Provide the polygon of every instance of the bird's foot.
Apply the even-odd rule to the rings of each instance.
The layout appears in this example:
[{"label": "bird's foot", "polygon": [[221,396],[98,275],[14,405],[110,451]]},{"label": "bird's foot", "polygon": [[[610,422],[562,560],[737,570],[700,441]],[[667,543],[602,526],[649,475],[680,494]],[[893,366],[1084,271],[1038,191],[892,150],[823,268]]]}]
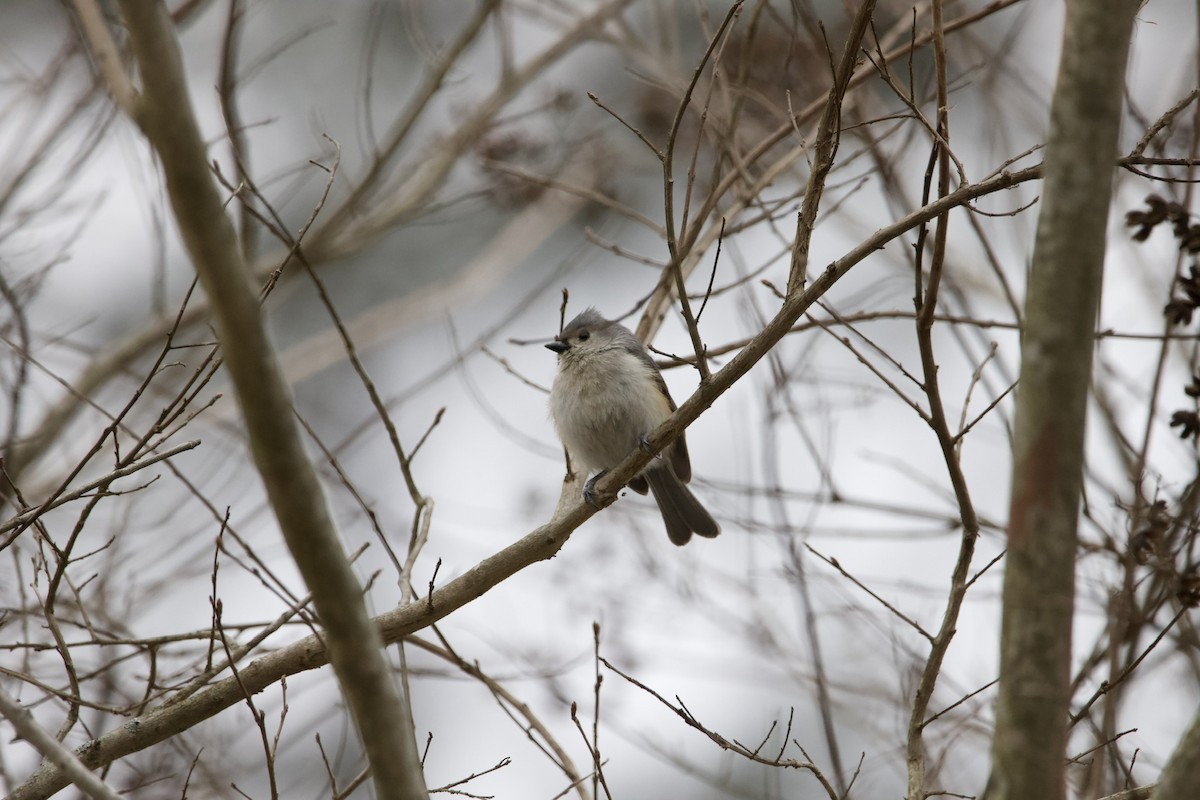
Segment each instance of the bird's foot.
[{"label": "bird's foot", "polygon": [[596,509],[601,508],[595,489],[595,483],[607,474],[607,469],[598,473],[586,482],[582,492],[584,501]]},{"label": "bird's foot", "polygon": [[[649,434],[643,433],[639,438],[639,447],[644,452],[649,452],[651,449],[649,438]],[[661,452],[655,455],[655,458],[660,459],[663,457]]]}]

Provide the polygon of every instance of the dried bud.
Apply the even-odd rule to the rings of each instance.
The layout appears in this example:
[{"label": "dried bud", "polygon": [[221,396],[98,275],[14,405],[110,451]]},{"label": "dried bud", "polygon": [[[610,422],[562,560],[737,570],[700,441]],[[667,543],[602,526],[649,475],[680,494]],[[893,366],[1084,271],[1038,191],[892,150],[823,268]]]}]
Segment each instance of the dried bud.
[{"label": "dried bud", "polygon": [[1192,264],[1187,275],[1180,276],[1177,281],[1178,287],[1184,291],[1187,299],[1195,305],[1200,304],[1200,275],[1195,264]]},{"label": "dried bud", "polygon": [[1156,194],[1149,194],[1146,199],[1147,208],[1129,211],[1126,215],[1126,226],[1139,228],[1131,235],[1135,240],[1140,241],[1146,240],[1155,227],[1168,219],[1168,202]]},{"label": "dried bud", "polygon": [[1153,230],[1153,226],[1148,220],[1148,215],[1143,211],[1135,210],[1126,213],[1125,224],[1129,227],[1139,227],[1131,236],[1135,241],[1146,241]]},{"label": "dried bud", "polygon": [[1178,326],[1188,325],[1191,322],[1194,309],[1193,304],[1186,300],[1174,298],[1164,306],[1164,314],[1171,325]]},{"label": "dried bud", "polygon": [[1189,608],[1200,606],[1200,574],[1194,568],[1187,573],[1181,575],[1176,595],[1181,604]]},{"label": "dried bud", "polygon": [[1150,532],[1154,535],[1161,536],[1166,532],[1172,521],[1172,519],[1168,511],[1168,505],[1166,500],[1158,499],[1153,502],[1150,507],[1147,516],[1148,524]]},{"label": "dried bud", "polygon": [[1176,234],[1180,241],[1179,248],[1189,253],[1200,252],[1200,225],[1194,224],[1184,229],[1181,235],[1177,227]]},{"label": "dried bud", "polygon": [[1130,545],[1130,552],[1135,561],[1140,565],[1145,565],[1149,563],[1156,554],[1156,545],[1155,538],[1149,530],[1143,530],[1133,536]]},{"label": "dried bud", "polygon": [[1168,201],[1165,208],[1166,218],[1174,224],[1187,221],[1189,215],[1184,207],[1179,203],[1175,201]]},{"label": "dried bud", "polygon": [[1185,411],[1181,410],[1173,413],[1169,424],[1172,427],[1180,427],[1180,439],[1196,438],[1198,432],[1200,432],[1200,416],[1194,411]]}]

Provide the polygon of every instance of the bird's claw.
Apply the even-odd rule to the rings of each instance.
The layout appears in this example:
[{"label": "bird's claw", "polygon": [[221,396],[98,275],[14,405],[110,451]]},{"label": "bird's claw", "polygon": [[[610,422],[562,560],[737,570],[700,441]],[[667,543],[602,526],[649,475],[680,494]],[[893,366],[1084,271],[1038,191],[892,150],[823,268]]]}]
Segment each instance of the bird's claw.
[{"label": "bird's claw", "polygon": [[[649,452],[651,449],[649,434],[642,433],[639,438],[639,447],[644,452]],[[661,452],[655,455],[655,458],[662,459],[662,454]]]},{"label": "bird's claw", "polygon": [[607,471],[601,471],[587,481],[583,489],[583,498],[588,505],[598,509],[601,507],[597,493],[595,489],[595,483],[607,474]]}]

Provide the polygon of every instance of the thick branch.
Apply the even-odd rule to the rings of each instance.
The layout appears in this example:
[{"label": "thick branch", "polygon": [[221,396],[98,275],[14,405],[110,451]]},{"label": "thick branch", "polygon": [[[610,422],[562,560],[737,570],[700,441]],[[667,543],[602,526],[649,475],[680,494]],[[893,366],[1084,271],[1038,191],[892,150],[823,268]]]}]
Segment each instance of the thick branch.
[{"label": "thick branch", "polygon": [[178,44],[166,8],[155,0],[123,0],[121,5],[141,75],[143,93],[133,115],[160,158],[174,214],[193,265],[210,300],[225,361],[242,409],[252,454],[286,542],[312,595],[332,662],[371,765],[377,797],[418,799],[426,796],[412,725],[408,720],[376,629],[372,626],[361,597],[361,588],[342,548],[315,471],[304,450],[294,416],[291,397],[270,344],[232,222],[226,214],[207,162],[205,147],[191,109]]},{"label": "thick branch", "polygon": [[63,770],[71,783],[96,800],[120,800],[120,795],[84,766],[73,752],[65,746],[52,734],[37,724],[31,713],[0,687],[0,717],[7,719],[19,736],[31,744],[51,762]]},{"label": "thick branch", "polygon": [[[1003,174],[960,189],[883,228],[828,267],[801,294],[786,301],[777,316],[725,366],[680,407],[676,414],[654,433],[649,452],[635,451],[597,485],[607,497],[645,467],[650,459],[702,413],[783,338],[808,307],[854,266],[913,228],[930,221],[949,208],[1040,177],[1040,166]],[[526,567],[554,556],[576,528],[597,512],[579,499],[579,484],[568,484],[553,519],[421,599],[376,617],[375,622],[385,642],[389,644],[432,624],[479,597]],[[236,679],[227,678],[176,703],[168,703],[87,743],[77,751],[84,763],[93,768],[164,741],[240,702],[244,695]],[[261,657],[240,670],[239,675],[247,691],[258,692],[285,676],[323,666],[330,660],[324,644],[317,636],[309,636]],[[9,800],[45,799],[67,784],[62,774],[52,765],[45,765],[10,796]]]},{"label": "thick branch", "polygon": [[1179,742],[1163,770],[1153,794],[1154,800],[1186,800],[1195,796],[1197,789],[1200,785],[1200,712],[1199,710],[1190,727]]},{"label": "thick branch", "polygon": [[72,0],[74,5],[82,32],[87,41],[97,70],[103,79],[109,92],[117,106],[128,114],[132,114],[138,100],[137,93],[123,67],[119,51],[108,28],[97,0]]}]

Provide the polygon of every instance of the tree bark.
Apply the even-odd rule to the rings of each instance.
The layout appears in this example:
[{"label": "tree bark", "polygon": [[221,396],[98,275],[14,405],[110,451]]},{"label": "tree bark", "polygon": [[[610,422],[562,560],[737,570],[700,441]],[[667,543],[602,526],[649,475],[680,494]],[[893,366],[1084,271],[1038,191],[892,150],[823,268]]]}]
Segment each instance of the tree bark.
[{"label": "tree bark", "polygon": [[1065,767],[1078,510],[1081,491],[1085,421],[1095,325],[1099,303],[1114,158],[1121,119],[1122,93],[1136,0],[1069,1],[1062,53],[1053,99],[1044,168],[1045,182],[1025,309],[1015,433],[1001,638],[1000,677],[989,797],[995,800],[1056,800],[1065,797]]},{"label": "tree bark", "polygon": [[383,650],[382,639],[366,612],[360,585],[343,550],[315,470],[306,453],[296,424],[291,396],[271,346],[235,232],[216,187],[189,98],[178,43],[167,9],[157,0],[122,0],[121,4],[143,88],[128,109],[160,158],[169,196],[182,238],[211,305],[226,367],[238,397],[252,454],[283,536],[313,598],[334,670],[366,751],[378,797],[411,800],[427,797],[412,724]]},{"label": "tree bark", "polygon": [[1153,794],[1154,800],[1189,800],[1195,797],[1200,783],[1200,711],[1198,711],[1188,731],[1184,734],[1163,770]]}]

